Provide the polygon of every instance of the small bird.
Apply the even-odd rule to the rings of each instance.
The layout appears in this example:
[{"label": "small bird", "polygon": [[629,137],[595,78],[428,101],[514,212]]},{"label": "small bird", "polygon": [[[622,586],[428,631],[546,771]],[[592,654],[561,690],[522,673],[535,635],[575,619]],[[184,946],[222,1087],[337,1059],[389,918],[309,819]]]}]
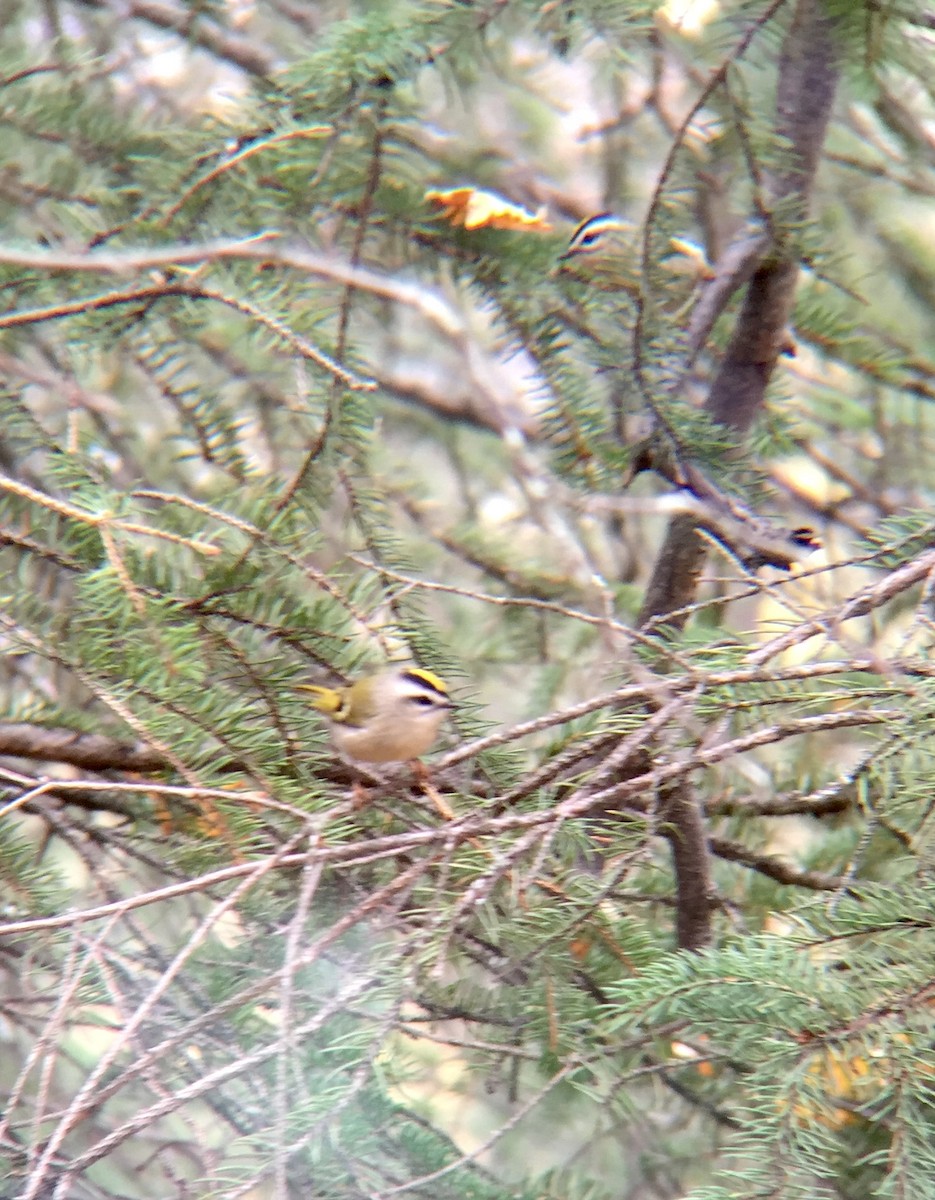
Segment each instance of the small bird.
[{"label": "small bird", "polygon": [[327,717],[335,745],[350,758],[372,763],[402,762],[416,759],[428,750],[435,741],[444,718],[453,706],[445,683],[435,673],[416,667],[402,666],[364,677],[349,685],[332,688],[316,685],[300,685],[299,690],[313,694],[312,706]]},{"label": "small bird", "polygon": [[559,270],[585,280],[600,291],[622,291],[638,295],[640,288],[640,255],[636,227],[631,223],[610,213],[601,213],[581,222],[572,233],[568,246],[559,259]]},{"label": "small bird", "polygon": [[[641,293],[641,256],[640,233],[635,225],[610,213],[601,213],[580,223],[572,234],[567,248],[559,259],[559,269],[585,281],[600,291],[621,292],[636,296]],[[658,262],[666,275],[675,277],[679,282],[664,299],[665,309],[678,315],[696,287],[714,277],[714,271],[701,246],[687,239],[671,236],[666,252]]]}]

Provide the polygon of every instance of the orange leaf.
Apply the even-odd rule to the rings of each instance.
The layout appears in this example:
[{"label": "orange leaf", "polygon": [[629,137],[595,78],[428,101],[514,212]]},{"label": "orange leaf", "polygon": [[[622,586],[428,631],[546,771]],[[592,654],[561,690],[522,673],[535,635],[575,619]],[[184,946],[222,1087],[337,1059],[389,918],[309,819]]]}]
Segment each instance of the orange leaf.
[{"label": "orange leaf", "polygon": [[533,214],[493,193],[468,187],[444,191],[430,190],[425,193],[425,200],[442,208],[442,216],[452,225],[462,225],[465,229],[488,228],[516,231],[550,232],[552,228],[545,216],[546,211],[543,207]]}]

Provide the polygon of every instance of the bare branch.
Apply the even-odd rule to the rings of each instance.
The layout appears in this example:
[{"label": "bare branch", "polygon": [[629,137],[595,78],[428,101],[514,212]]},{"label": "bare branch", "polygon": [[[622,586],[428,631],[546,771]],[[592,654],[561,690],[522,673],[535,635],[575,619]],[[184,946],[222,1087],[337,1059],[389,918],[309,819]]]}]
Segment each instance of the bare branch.
[{"label": "bare branch", "polygon": [[112,4],[105,0],[79,0],[89,8],[113,10],[115,18],[126,17],[134,18],[177,34],[181,37],[252,75],[267,76],[276,68],[276,60],[273,55],[250,39],[221,27],[203,12],[172,3],[168,0],[124,0],[119,4]]}]

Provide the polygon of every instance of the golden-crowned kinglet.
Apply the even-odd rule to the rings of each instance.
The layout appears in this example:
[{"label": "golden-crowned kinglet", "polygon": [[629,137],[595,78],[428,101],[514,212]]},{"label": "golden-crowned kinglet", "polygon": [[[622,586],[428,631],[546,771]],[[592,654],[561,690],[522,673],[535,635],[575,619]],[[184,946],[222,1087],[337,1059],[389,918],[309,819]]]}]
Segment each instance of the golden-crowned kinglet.
[{"label": "golden-crowned kinglet", "polygon": [[[640,293],[640,263],[642,252],[640,233],[633,224],[610,213],[602,213],[580,223],[572,234],[565,252],[560,257],[560,270],[582,279],[598,290],[615,292],[622,291],[635,295]],[[702,247],[687,239],[671,237],[660,262],[665,271],[686,281],[690,288],[714,277],[714,272]]]},{"label": "golden-crowned kinglet", "polygon": [[406,761],[417,758],[428,750],[436,738],[443,719],[452,706],[446,684],[432,672],[417,667],[397,667],[359,680],[350,685],[332,688],[314,685],[300,685],[299,690],[313,694],[312,705],[328,718],[333,738],[338,749],[352,758],[375,763]]},{"label": "golden-crowned kinglet", "polygon": [[609,213],[602,213],[580,223],[572,234],[567,248],[560,258],[560,270],[585,280],[599,290],[639,293],[640,250],[635,225]]}]

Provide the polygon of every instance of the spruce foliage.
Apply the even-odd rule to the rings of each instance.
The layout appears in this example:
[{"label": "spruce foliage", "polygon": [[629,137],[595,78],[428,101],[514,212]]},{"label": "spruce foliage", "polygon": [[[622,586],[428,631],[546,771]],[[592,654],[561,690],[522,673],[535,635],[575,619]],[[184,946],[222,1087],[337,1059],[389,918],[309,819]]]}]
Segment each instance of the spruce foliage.
[{"label": "spruce foliage", "polygon": [[[0,1178],[22,1199],[210,1196],[764,1200],[933,1195],[932,677],[931,356],[931,17],[896,6],[803,0],[684,5],[615,0],[222,5],[73,3],[10,5],[0,63],[0,697],[0,1096]],[[391,662],[410,662],[445,678],[457,703],[425,780],[404,763],[380,770],[342,760],[299,684],[342,684]],[[601,287],[586,258],[561,258],[577,223],[605,210],[630,221],[618,288]],[[511,215],[457,221],[444,199],[457,188]]]}]

